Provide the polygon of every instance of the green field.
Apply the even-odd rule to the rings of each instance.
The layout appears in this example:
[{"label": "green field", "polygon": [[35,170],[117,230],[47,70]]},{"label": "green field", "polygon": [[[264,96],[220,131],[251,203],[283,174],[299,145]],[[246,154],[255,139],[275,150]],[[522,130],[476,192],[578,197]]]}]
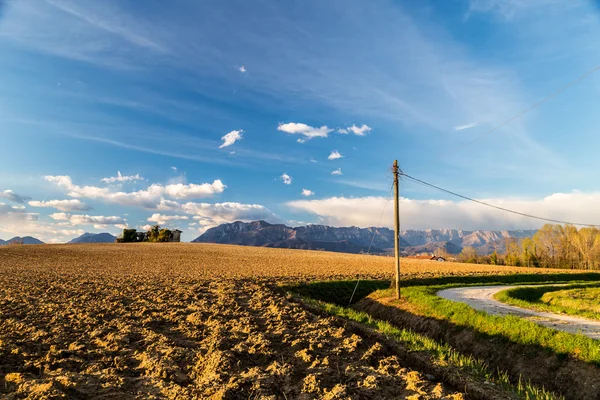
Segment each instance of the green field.
[{"label": "green field", "polygon": [[577,284],[566,286],[548,286],[538,287],[516,288],[505,290],[496,294],[495,298],[500,301],[521,307],[550,312],[579,316],[592,319],[600,320],[600,287],[596,284],[592,285],[586,284]]}]

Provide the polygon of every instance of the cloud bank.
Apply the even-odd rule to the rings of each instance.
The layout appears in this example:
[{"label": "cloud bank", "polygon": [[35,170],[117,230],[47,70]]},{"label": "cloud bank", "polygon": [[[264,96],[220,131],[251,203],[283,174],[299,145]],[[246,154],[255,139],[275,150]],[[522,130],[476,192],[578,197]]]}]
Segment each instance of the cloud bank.
[{"label": "cloud bank", "polygon": [[22,204],[31,199],[31,197],[23,196],[19,195],[13,191],[11,190],[5,190],[1,192],[0,193],[0,198],[3,198],[10,201],[17,203]]},{"label": "cloud bank", "polygon": [[156,208],[164,197],[182,200],[209,197],[223,192],[226,187],[220,180],[216,180],[212,183],[194,184],[172,184],[168,185],[154,184],[150,185],[147,189],[131,192],[114,191],[112,188],[103,188],[92,186],[79,186],[74,184],[70,176],[45,176],[46,180],[55,184],[59,187],[66,189],[68,197],[98,199],[110,203],[132,206],[139,206],[150,209]]},{"label": "cloud bank", "polygon": [[[536,229],[542,226],[545,222],[509,213],[467,201],[431,200],[415,200],[401,197],[400,201],[401,229],[442,229],[446,228],[470,230],[485,229],[499,230],[508,229]],[[379,225],[393,228],[393,202],[383,197],[361,197],[357,198],[341,197],[332,197],[318,200],[299,200],[285,203],[294,210],[310,213],[318,217],[320,223],[336,226],[353,226],[366,227]],[[585,193],[576,191],[571,193],[556,193],[540,199],[510,199],[494,198],[481,200],[497,206],[542,217],[579,223],[600,224],[600,209],[596,206],[600,200],[600,192]],[[385,212],[379,224],[379,218],[385,206]]]},{"label": "cloud bank", "polygon": [[74,211],[87,211],[92,209],[92,207],[81,201],[77,199],[72,199],[70,200],[60,200],[38,201],[29,201],[29,205],[33,207],[47,207],[54,208],[60,211],[67,211],[65,212]]}]

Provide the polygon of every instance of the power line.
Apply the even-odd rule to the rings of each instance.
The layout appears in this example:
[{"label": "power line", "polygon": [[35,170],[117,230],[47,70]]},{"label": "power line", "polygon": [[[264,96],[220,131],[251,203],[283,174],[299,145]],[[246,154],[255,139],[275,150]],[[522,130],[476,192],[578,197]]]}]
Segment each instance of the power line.
[{"label": "power line", "polygon": [[468,197],[451,191],[418,179],[401,172],[401,175],[411,180],[424,185],[447,193],[464,199],[470,201],[486,206],[507,212],[530,218],[556,223],[563,224],[567,224],[576,226],[580,226],[595,227],[600,226],[600,224],[593,224],[577,223],[552,219],[533,215],[512,210],[498,206],[493,205],[485,202]]},{"label": "power line", "polygon": [[[391,191],[393,187],[393,184],[391,189],[390,187],[390,189],[389,194],[383,208],[381,213],[377,224],[376,227],[380,226],[383,215],[388,204],[391,199]],[[367,254],[369,254],[374,241],[375,236],[377,231],[374,228],[372,238],[370,242],[370,244],[368,248]]]},{"label": "power line", "polygon": [[[556,96],[575,84],[592,74],[600,69],[600,65],[599,65],[588,71],[579,77],[563,86],[553,93],[541,100],[535,103],[526,109],[522,111],[518,114],[476,137],[453,150],[449,153],[455,153],[472,144],[477,141],[483,137],[488,135],[522,116],[523,115],[532,110]],[[447,157],[450,154],[448,153],[441,158]]]},{"label": "power line", "polygon": [[[390,189],[388,197],[385,203],[379,218],[379,220],[377,224],[373,229],[373,233],[367,253],[369,255],[374,241],[375,236],[377,232],[377,227],[380,226],[382,218],[389,202],[391,199],[391,192],[393,187],[393,183]],[[360,278],[358,278],[354,289],[349,301],[348,306],[350,306],[357,289],[360,282]]]}]

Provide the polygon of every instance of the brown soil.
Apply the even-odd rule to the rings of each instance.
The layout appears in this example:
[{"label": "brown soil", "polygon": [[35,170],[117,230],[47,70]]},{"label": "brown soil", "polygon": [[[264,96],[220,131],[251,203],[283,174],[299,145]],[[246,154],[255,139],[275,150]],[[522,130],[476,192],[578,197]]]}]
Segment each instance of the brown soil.
[{"label": "brown soil", "polygon": [[[462,394],[447,384],[426,380],[420,372],[408,369],[390,346],[376,337],[349,329],[336,318],[319,316],[289,301],[270,285],[284,281],[364,277],[387,278],[394,267],[392,258],[305,251],[194,244],[108,244],[104,245],[65,245],[9,246],[0,249],[0,397],[9,399],[84,398],[106,399],[137,398],[260,398],[264,399],[321,398],[461,398]],[[534,272],[521,269],[412,260],[402,266],[407,277]]]},{"label": "brown soil", "polygon": [[541,347],[513,343],[502,337],[481,334],[470,328],[453,324],[445,320],[422,316],[418,307],[409,303],[399,302],[392,298],[382,298],[368,297],[358,302],[354,307],[370,314],[375,318],[385,320],[397,326],[408,328],[439,341],[446,342],[463,354],[469,354],[487,362],[492,369],[498,368],[509,373],[515,379],[525,377],[535,384],[564,395],[566,399],[600,399],[600,370],[595,366],[567,356],[558,356]]}]

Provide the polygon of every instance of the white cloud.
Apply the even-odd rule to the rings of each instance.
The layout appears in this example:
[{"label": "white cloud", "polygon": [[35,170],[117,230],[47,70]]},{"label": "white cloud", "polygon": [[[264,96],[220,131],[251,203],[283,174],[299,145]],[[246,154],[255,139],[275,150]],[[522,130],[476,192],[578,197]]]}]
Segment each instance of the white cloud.
[{"label": "white cloud", "polygon": [[301,193],[302,196],[306,197],[313,196],[314,194],[314,192],[310,190],[306,189],[303,189]]},{"label": "white cloud", "polygon": [[199,184],[178,184],[166,185],[164,188],[165,195],[176,199],[187,199],[207,197],[216,193],[222,193],[226,187],[220,180],[215,180],[212,184],[206,183],[198,185]]},{"label": "white cloud", "polygon": [[116,224],[112,225],[102,224],[95,224],[92,226],[96,229],[101,230],[105,230],[109,228],[127,229],[129,226],[126,224]]},{"label": "white cloud", "polygon": [[362,126],[358,127],[357,126],[353,124],[352,126],[347,128],[348,131],[353,133],[358,136],[363,136],[368,132],[372,130],[373,129],[364,124]]},{"label": "white cloud", "polygon": [[181,208],[181,204],[179,202],[170,200],[162,199],[156,208],[159,210],[164,211],[172,211],[177,210]]},{"label": "white cloud", "polygon": [[138,228],[142,231],[148,231],[152,229],[152,225],[147,224],[142,226],[141,226]]},{"label": "white cloud", "polygon": [[125,225],[126,221],[124,218],[116,216],[93,216],[87,215],[71,214],[62,212],[60,213],[56,213],[50,214],[50,218],[51,218],[57,221],[66,221],[73,225],[107,225],[105,226],[114,225]]},{"label": "white cloud", "polygon": [[236,141],[240,140],[244,137],[242,135],[243,131],[244,130],[233,130],[222,137],[223,142],[219,148],[221,148],[233,145]]},{"label": "white cloud", "polygon": [[87,211],[93,208],[85,203],[77,199],[72,199],[70,200],[60,200],[38,201],[29,201],[29,205],[33,207],[49,207],[54,208],[61,211]]},{"label": "white cloud", "polygon": [[84,198],[99,199],[109,203],[114,203],[132,206],[138,206],[151,209],[156,208],[161,202],[166,197],[177,199],[190,199],[207,197],[223,192],[226,187],[220,180],[216,180],[212,183],[196,184],[172,184],[168,185],[152,184],[147,189],[131,192],[114,191],[110,188],[103,188],[91,186],[79,186],[74,184],[69,176],[46,176],[45,179],[67,190],[67,194],[72,197],[79,198]]},{"label": "white cloud", "polygon": [[15,206],[8,205],[4,203],[0,203],[0,219],[4,225],[4,223],[24,221],[35,221],[39,218],[39,214],[35,213],[27,213],[25,207],[21,205]]},{"label": "white cloud", "polygon": [[284,184],[288,185],[292,183],[292,177],[285,173],[283,174],[282,174],[280,178],[283,182]]},{"label": "white cloud", "polygon": [[477,126],[479,125],[475,122],[471,122],[463,125],[459,125],[454,127],[454,130],[459,131],[472,128]]},{"label": "white cloud", "polygon": [[247,71],[245,67],[246,66],[241,65],[243,66],[239,67],[239,70],[242,74],[246,72]]},{"label": "white cloud", "polygon": [[343,134],[347,134],[348,132],[348,130],[343,128],[341,128],[337,130],[338,133]]},{"label": "white cloud", "polygon": [[234,202],[214,203],[201,203],[193,202],[181,203],[165,200],[159,205],[158,209],[162,211],[167,211],[187,214],[192,216],[202,226],[215,226],[227,222],[232,222],[236,220],[248,221],[251,220],[263,219],[276,220],[277,218],[270,210],[263,206],[258,204],[246,204]]},{"label": "white cloud", "polygon": [[176,172],[178,170],[177,167],[173,166],[171,166],[171,169]]},{"label": "white cloud", "polygon": [[147,219],[147,221],[152,222],[154,222],[160,225],[162,225],[170,221],[184,220],[188,220],[189,218],[188,216],[172,215],[164,215],[157,213],[156,213]]},{"label": "white cloud", "polygon": [[335,150],[331,152],[331,153],[328,157],[329,160],[333,160],[338,159],[344,157],[338,152],[340,151]]},{"label": "white cloud", "polygon": [[297,142],[302,144],[306,143],[306,139],[300,138],[296,140],[298,141]]},{"label": "white cloud", "polygon": [[212,227],[225,223],[229,223],[239,220],[244,221],[263,220],[278,221],[277,217],[267,208],[258,204],[245,204],[234,202],[216,203],[216,204],[188,202],[180,205],[178,211],[182,211],[188,215],[192,215],[194,220],[198,222],[200,233]]},{"label": "white cloud", "polygon": [[0,198],[3,198],[16,203],[22,204],[31,199],[31,197],[22,196],[18,194],[11,190],[5,190],[1,192],[0,193]]},{"label": "white cloud", "polygon": [[320,128],[316,128],[302,123],[295,123],[291,122],[293,123],[279,124],[278,130],[284,132],[291,134],[297,134],[302,135],[305,137],[298,140],[306,140],[311,139],[317,137],[328,137],[328,134],[334,130],[330,129],[326,126],[321,126]]},{"label": "white cloud", "polygon": [[[502,230],[507,229],[537,229],[546,222],[504,212],[468,201],[430,200],[416,200],[400,198],[400,213],[402,229],[438,229],[447,228],[471,230],[484,229]],[[381,226],[393,227],[393,206],[391,201],[384,197],[363,197],[359,198],[333,197],[325,199],[292,201],[287,204],[294,209],[312,213],[318,216],[322,223],[337,226],[356,226],[365,227],[377,225],[384,206],[388,202]],[[587,193],[579,192],[557,193],[539,199],[519,199],[503,198],[481,199],[482,201],[509,209],[542,217],[579,223],[600,224],[600,209],[596,206],[600,200],[600,192]]]},{"label": "white cloud", "polygon": [[144,180],[144,178],[138,174],[130,176],[123,176],[119,170],[116,177],[112,177],[102,178],[101,181],[107,183],[124,182],[131,181]]},{"label": "white cloud", "polygon": [[342,169],[340,168],[337,169],[332,171],[331,174],[332,175],[343,175]]}]

